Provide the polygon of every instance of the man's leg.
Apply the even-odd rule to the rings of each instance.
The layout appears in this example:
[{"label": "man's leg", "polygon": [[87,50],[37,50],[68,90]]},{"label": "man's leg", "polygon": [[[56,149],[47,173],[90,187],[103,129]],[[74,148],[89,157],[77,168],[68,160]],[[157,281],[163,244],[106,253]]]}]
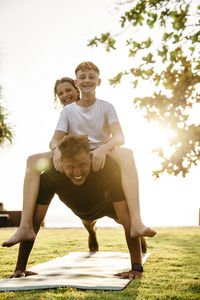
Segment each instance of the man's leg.
[{"label": "man's leg", "polygon": [[[9,277],[11,278],[22,277],[32,275],[36,275],[37,273],[26,271],[27,262],[33,246],[34,244],[35,239],[34,240],[28,241],[24,241],[20,243],[18,254],[18,257],[15,270],[14,273]],[[35,234],[35,238],[37,234],[40,228],[42,222],[46,214],[48,207],[48,205],[36,205],[36,206],[33,219],[33,226]]]},{"label": "man's leg", "polygon": [[90,252],[95,252],[99,250],[99,247],[96,235],[96,230],[95,228],[96,220],[85,220],[81,219],[84,226],[88,232],[89,233],[88,240],[88,246],[90,250]]},{"label": "man's leg", "polygon": [[141,219],[140,211],[139,192],[139,183],[137,170],[133,156],[133,152],[129,149],[119,147],[109,152],[109,156],[117,163],[120,168],[121,172],[121,177],[122,185],[128,206],[131,220],[131,228],[130,226],[131,236],[134,237],[144,236],[153,237],[156,233],[156,231],[144,225]]},{"label": "man's leg", "polygon": [[33,215],[38,194],[40,181],[40,177],[41,171],[47,168],[50,164],[51,152],[45,152],[47,153],[42,153],[30,156],[27,160],[26,172],[25,174],[23,192],[23,207],[21,220],[20,225],[18,229],[11,238],[6,241],[1,245],[4,247],[9,247],[13,245],[22,241],[27,241],[34,240],[35,234],[33,227]]}]

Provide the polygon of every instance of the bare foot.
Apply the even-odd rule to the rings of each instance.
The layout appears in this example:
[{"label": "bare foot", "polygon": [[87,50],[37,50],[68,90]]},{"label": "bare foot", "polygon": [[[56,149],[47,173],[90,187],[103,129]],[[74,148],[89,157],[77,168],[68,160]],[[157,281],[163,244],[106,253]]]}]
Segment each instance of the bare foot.
[{"label": "bare foot", "polygon": [[90,250],[90,252],[96,252],[100,249],[99,248],[98,242],[96,236],[96,232],[92,232],[94,233],[89,233],[88,241],[88,245]]},{"label": "bare foot", "polygon": [[31,241],[35,239],[35,233],[33,229],[27,229],[23,228],[23,229],[19,227],[18,229],[11,238],[4,242],[3,242],[2,246],[5,247],[10,247],[14,245],[23,241]]},{"label": "bare foot", "polygon": [[131,231],[130,233],[132,238],[139,237],[154,237],[157,233],[156,231],[149,227],[144,226],[141,222],[141,225],[132,224]]}]

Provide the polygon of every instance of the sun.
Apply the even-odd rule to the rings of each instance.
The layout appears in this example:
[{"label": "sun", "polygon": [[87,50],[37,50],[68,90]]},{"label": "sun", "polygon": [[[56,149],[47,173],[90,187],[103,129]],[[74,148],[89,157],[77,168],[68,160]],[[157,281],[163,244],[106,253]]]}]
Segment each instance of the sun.
[{"label": "sun", "polygon": [[141,162],[147,159],[147,155],[149,159],[153,161],[155,165],[159,164],[160,160],[155,150],[159,150],[163,152],[165,157],[170,157],[173,152],[173,148],[170,146],[169,139],[175,136],[175,134],[173,131],[166,128],[162,128],[155,122],[147,122],[144,118],[136,121],[138,122],[131,125],[133,126],[129,125],[125,133],[126,137],[126,142],[125,147],[131,148],[137,157]]},{"label": "sun", "polygon": [[162,128],[155,122],[152,122],[148,123],[148,133],[150,137],[148,146],[151,151],[153,151],[160,148],[164,153],[166,157],[170,156],[173,151],[173,150],[169,143],[170,138],[174,137],[175,135],[174,131],[171,130],[167,128]]}]

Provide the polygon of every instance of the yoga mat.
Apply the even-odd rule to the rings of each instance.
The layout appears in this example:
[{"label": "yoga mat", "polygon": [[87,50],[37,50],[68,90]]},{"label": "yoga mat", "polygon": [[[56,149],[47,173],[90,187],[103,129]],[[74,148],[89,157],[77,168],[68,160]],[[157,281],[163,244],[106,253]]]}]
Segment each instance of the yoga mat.
[{"label": "yoga mat", "polygon": [[[26,277],[10,279],[0,279],[0,291],[15,291],[22,290],[45,289],[61,287],[70,287],[82,289],[91,289],[114,290],[122,290],[131,281],[128,279],[121,279],[113,275],[116,273],[130,270],[130,257],[129,253],[113,252],[72,252],[67,255],[32,267],[27,270],[33,271],[39,274]],[[150,254],[143,254],[143,263],[144,263]]]}]

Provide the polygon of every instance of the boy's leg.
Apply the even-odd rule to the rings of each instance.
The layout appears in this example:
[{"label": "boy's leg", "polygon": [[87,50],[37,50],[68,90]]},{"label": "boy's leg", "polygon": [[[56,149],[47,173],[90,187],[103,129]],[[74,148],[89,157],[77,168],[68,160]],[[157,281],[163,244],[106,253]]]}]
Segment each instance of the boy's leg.
[{"label": "boy's leg", "polygon": [[[18,254],[18,257],[15,270],[14,273],[9,277],[11,278],[22,277],[32,275],[36,275],[37,273],[26,271],[27,262],[33,246],[34,244],[35,238],[34,240],[28,241],[24,241],[20,243]],[[48,207],[48,205],[41,205],[37,204],[35,210],[33,220],[33,224],[35,235],[36,236],[40,228],[42,222],[46,214]]]},{"label": "boy's leg", "polygon": [[[142,255],[140,238],[139,237],[133,238],[131,237],[130,232],[131,222],[128,207],[126,202],[125,200],[123,201],[117,202],[113,202],[113,205],[118,218],[124,229],[128,248],[129,250],[131,261],[131,265],[135,263],[143,265],[142,264]],[[137,279],[142,277],[142,273],[134,271],[130,269],[130,271],[116,274],[117,275],[123,277],[121,278],[126,278],[133,279],[133,278]]]},{"label": "boy's leg", "polygon": [[27,164],[25,176],[24,180],[23,195],[23,207],[21,220],[20,225],[18,229],[14,235],[8,240],[3,243],[2,246],[7,247],[13,246],[13,245],[22,241],[27,241],[35,239],[35,233],[33,229],[33,215],[38,194],[40,181],[40,177],[41,171],[49,167],[51,156],[51,152],[45,152],[47,153],[42,153],[30,156],[27,160]]},{"label": "boy's leg", "polygon": [[98,241],[97,241],[95,225],[96,224],[96,220],[85,220],[81,219],[84,226],[88,232],[89,233],[88,240],[88,246],[90,250],[90,252],[97,252],[99,249]]},{"label": "boy's leg", "polygon": [[117,163],[120,168],[121,172],[121,179],[124,192],[128,206],[131,220],[131,236],[134,237],[144,236],[153,237],[156,233],[156,231],[144,225],[141,219],[140,211],[139,194],[139,183],[137,171],[132,151],[130,149],[120,148],[116,148],[109,152],[109,156]]}]

